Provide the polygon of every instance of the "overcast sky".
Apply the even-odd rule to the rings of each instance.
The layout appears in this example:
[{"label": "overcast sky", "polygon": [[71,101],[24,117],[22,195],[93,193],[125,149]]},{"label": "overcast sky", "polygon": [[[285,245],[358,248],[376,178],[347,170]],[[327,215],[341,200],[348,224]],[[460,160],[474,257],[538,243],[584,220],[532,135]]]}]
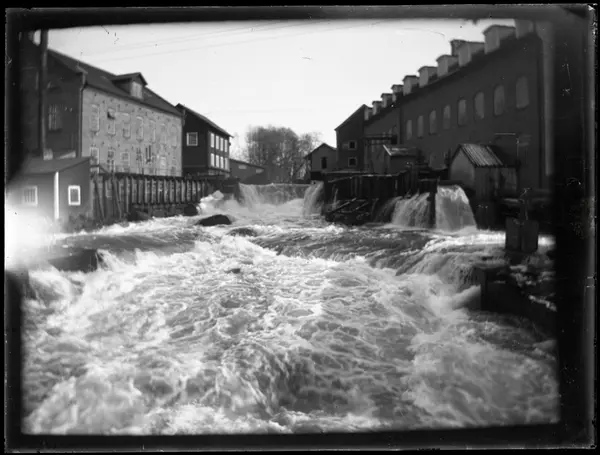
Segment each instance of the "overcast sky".
[{"label": "overcast sky", "polygon": [[405,75],[415,74],[422,65],[436,66],[436,57],[450,52],[449,40],[456,39],[483,41],[482,31],[493,23],[513,25],[513,21],[499,20],[478,22],[429,20],[315,20],[311,21],[282,21],[199,23],[112,26],[51,30],[49,34],[49,47],[116,74],[141,72],[152,90],[173,104],[182,103],[207,116],[240,140],[234,147],[243,145],[243,138],[249,126],[270,124],[290,127],[298,133],[309,132],[321,133],[322,140],[335,146],[335,128],[362,104],[370,105],[384,93],[390,93],[392,85],[401,83]]}]

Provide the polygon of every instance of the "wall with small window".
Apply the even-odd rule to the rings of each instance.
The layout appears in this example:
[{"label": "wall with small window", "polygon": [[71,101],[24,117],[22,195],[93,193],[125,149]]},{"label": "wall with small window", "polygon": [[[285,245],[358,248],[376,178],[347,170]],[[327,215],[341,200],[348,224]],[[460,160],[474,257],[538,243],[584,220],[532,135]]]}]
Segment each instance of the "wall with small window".
[{"label": "wall with small window", "polygon": [[[398,144],[403,142],[403,137],[406,132],[401,122],[401,111],[398,107],[390,110],[381,116],[368,123],[365,127],[365,134],[369,136],[386,135],[391,135],[395,137],[394,141]],[[373,170],[375,155],[380,156],[383,150],[381,146],[373,146],[373,142],[369,141],[369,146],[365,146],[364,161],[366,164],[366,170]]]},{"label": "wall with small window", "polygon": [[118,172],[129,172],[148,175],[169,175],[171,171],[160,166],[161,158],[175,165],[177,177],[181,175],[182,155],[182,119],[174,114],[165,113],[138,103],[132,100],[109,96],[91,88],[85,88],[83,95],[82,138],[82,156],[90,156],[104,168]]}]

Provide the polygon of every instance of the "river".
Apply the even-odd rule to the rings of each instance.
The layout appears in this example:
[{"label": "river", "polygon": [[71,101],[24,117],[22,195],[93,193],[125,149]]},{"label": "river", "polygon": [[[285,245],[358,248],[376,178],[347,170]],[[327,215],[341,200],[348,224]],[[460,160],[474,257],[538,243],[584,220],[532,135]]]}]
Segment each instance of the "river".
[{"label": "river", "polygon": [[[468,310],[479,294],[471,279],[470,266],[477,261],[501,261],[504,235],[470,228],[452,232],[429,231],[396,223],[351,227],[329,225],[320,218],[315,202],[320,186],[242,186],[244,205],[229,200],[221,206],[210,200],[203,201],[201,216],[165,218],[60,237],[60,243],[99,249],[105,263],[94,273],[66,273],[47,266],[30,272],[37,298],[24,301],[24,431],[28,433],[85,434],[277,433],[442,428],[557,422],[558,418],[557,361],[545,338],[525,321]],[[227,212],[234,220],[231,226],[200,227],[193,225],[203,215]]]}]

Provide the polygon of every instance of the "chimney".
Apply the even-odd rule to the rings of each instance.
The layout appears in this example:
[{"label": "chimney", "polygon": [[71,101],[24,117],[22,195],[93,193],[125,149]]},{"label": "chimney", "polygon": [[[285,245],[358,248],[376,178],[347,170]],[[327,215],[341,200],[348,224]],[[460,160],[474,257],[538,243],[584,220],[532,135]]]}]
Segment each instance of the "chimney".
[{"label": "chimney", "polygon": [[425,66],[419,69],[419,87],[423,87],[427,85],[430,79],[436,73],[437,67]]},{"label": "chimney", "polygon": [[404,84],[403,85],[403,94],[406,95],[410,94],[412,91],[413,87],[417,85],[418,81],[418,77],[414,75],[408,75],[410,76],[406,76],[403,80]]},{"label": "chimney", "polygon": [[476,42],[465,42],[457,48],[458,53],[458,58],[459,66],[463,67],[468,64],[471,60],[473,55],[484,48],[484,43]]},{"label": "chimney", "polygon": [[373,116],[378,114],[379,113],[381,109],[382,103],[381,101],[373,101],[373,113],[372,111]]},{"label": "chimney", "polygon": [[458,57],[458,48],[467,41],[463,40],[453,40],[450,42],[451,48],[451,55],[455,57]]},{"label": "chimney", "polygon": [[372,108],[368,107],[366,107],[364,111],[364,120],[367,121],[371,117],[372,113]]},{"label": "chimney", "polygon": [[394,103],[399,99],[402,94],[403,90],[403,85],[399,84],[396,84],[391,87],[391,88],[393,92],[392,96],[392,100]]},{"label": "chimney", "polygon": [[485,39],[484,49],[486,54],[492,52],[500,47],[502,40],[510,36],[514,35],[515,29],[514,27],[503,26],[497,25],[492,25],[483,32]]},{"label": "chimney", "polygon": [[441,77],[448,73],[450,66],[458,61],[458,58],[450,55],[441,55],[437,60],[438,63],[437,72],[438,77]]},{"label": "chimney", "polygon": [[524,20],[515,20],[516,30],[516,38],[520,38],[534,31],[534,25],[532,21]]},{"label": "chimney", "polygon": [[383,108],[385,108],[391,105],[392,103],[392,97],[393,95],[389,93],[383,93],[381,96],[382,100]]}]

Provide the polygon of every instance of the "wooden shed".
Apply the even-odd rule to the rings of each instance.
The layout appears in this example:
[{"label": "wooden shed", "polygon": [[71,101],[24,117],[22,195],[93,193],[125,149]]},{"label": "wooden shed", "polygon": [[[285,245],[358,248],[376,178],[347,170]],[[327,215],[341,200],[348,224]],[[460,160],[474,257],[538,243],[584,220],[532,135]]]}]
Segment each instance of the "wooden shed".
[{"label": "wooden shed", "polygon": [[25,164],[20,174],[8,190],[8,201],[11,206],[29,212],[54,220],[64,219],[81,214],[90,214],[92,210],[90,176],[90,157],[85,157],[78,158],[45,160],[38,158],[29,159]]},{"label": "wooden shed", "polygon": [[406,170],[416,164],[421,153],[416,147],[404,146],[398,146],[384,145],[383,148],[386,153],[383,155],[384,165],[384,173],[391,174],[397,174]]},{"label": "wooden shed", "polygon": [[499,156],[499,149],[489,145],[463,143],[456,148],[451,157],[449,167],[449,180],[460,181],[462,186],[472,194],[478,202],[489,201],[497,197],[512,195],[516,194],[516,171],[514,167],[505,165]]}]

